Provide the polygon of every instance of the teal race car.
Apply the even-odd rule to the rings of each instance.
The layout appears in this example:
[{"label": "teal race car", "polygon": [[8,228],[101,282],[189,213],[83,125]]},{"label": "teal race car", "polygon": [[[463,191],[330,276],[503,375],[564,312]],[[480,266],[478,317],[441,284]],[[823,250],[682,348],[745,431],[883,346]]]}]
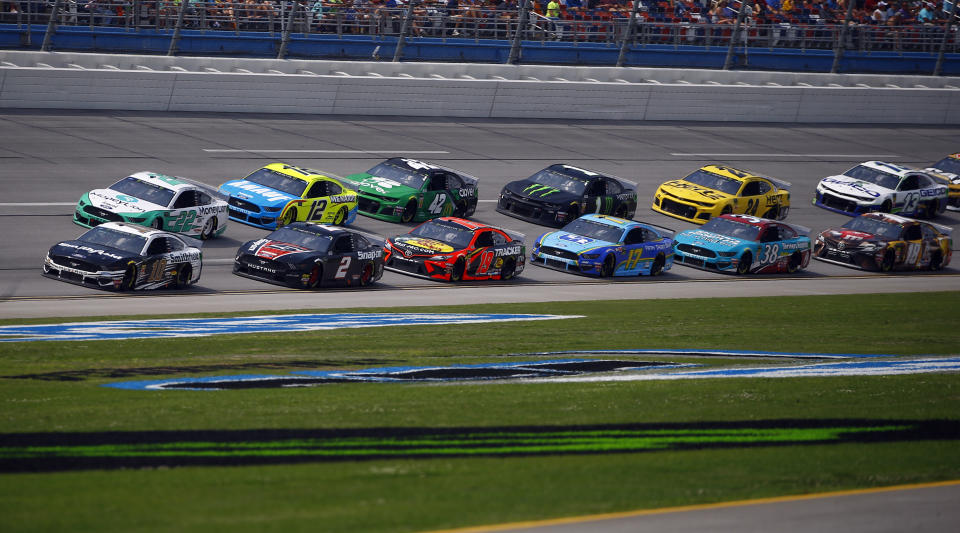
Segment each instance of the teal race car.
[{"label": "teal race car", "polygon": [[477,179],[464,173],[429,163],[407,158],[391,158],[362,173],[347,176],[344,180],[357,190],[359,213],[370,217],[393,222],[419,222],[442,216],[469,217],[475,212],[478,199]]}]

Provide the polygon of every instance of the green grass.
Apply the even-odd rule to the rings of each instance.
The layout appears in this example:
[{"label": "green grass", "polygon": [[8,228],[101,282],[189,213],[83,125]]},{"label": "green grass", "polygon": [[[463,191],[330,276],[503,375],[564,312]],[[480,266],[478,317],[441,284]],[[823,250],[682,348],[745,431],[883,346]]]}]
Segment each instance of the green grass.
[{"label": "green grass", "polygon": [[[68,443],[73,432],[306,429],[398,431],[411,428],[523,428],[641,425],[652,428],[680,423],[708,426],[725,423],[916,422],[960,423],[960,378],[957,374],[775,379],[720,379],[674,382],[422,384],[339,384],[278,390],[144,392],[110,389],[99,385],[121,380],[241,373],[282,374],[290,370],[484,362],[519,359],[508,354],[548,350],[684,348],[887,354],[955,354],[960,352],[959,292],[917,294],[496,305],[409,309],[416,312],[493,312],[579,314],[586,318],[542,322],[378,328],[184,339],[0,344],[0,441],[14,433],[65,433]],[[193,531],[228,528],[240,531],[411,531],[960,478],[956,433],[945,437],[907,438],[874,441],[695,448],[635,452],[348,460],[248,466],[202,466],[0,474],[0,511],[4,531]],[[712,366],[782,364],[767,360],[659,357],[650,359],[693,362]]]}]

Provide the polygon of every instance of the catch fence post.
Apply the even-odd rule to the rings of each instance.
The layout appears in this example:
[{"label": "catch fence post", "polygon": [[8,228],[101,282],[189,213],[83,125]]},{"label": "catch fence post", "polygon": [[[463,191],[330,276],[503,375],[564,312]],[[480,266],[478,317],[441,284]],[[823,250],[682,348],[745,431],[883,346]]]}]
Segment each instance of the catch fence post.
[{"label": "catch fence post", "polygon": [[409,0],[408,5],[402,24],[394,56],[393,57],[392,62],[399,62],[402,55],[405,44],[405,39],[409,30],[414,8],[415,0]]},{"label": "catch fence post", "polygon": [[637,12],[639,8],[640,0],[634,0],[629,20],[627,29],[624,34],[619,53],[618,59],[616,65],[618,67],[622,67],[625,61],[625,57],[628,46],[631,41],[633,36]]},{"label": "catch fence post", "polygon": [[181,34],[184,19],[187,0],[180,0],[179,10],[178,11],[177,20],[167,55],[172,57],[176,54]]},{"label": "catch fence post", "polygon": [[48,52],[50,48],[52,37],[56,30],[57,23],[56,20],[60,10],[61,0],[56,0],[50,14],[48,24],[40,51]]},{"label": "catch fence post", "polygon": [[955,20],[958,0],[953,0],[951,7],[950,13],[944,27],[944,33],[934,70],[932,74],[934,76],[939,76],[941,73],[946,49],[950,32]]},{"label": "catch fence post", "polygon": [[521,9],[516,30],[511,47],[508,59],[508,64],[515,64],[519,62],[522,36],[525,31],[531,0],[524,0]]}]

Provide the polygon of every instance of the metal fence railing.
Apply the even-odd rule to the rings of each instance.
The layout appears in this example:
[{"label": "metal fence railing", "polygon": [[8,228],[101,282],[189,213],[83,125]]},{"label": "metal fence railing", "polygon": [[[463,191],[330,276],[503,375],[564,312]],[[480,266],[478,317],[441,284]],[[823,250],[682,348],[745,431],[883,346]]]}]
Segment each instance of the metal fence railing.
[{"label": "metal fence railing", "polygon": [[[47,24],[46,47],[59,26],[109,27],[131,29],[223,31],[236,32],[269,32],[288,40],[291,34],[315,34],[393,36],[400,38],[399,52],[406,37],[509,40],[519,46],[521,41],[558,41],[570,43],[598,43],[620,46],[623,50],[654,45],[725,47],[731,52],[736,48],[776,48],[833,50],[839,59],[844,50],[936,53],[940,56],[937,73],[944,54],[960,52],[960,25],[946,23],[893,26],[866,24],[831,24],[809,19],[803,23],[760,24],[742,9],[735,23],[715,24],[705,20],[677,22],[641,17],[642,1],[633,0],[633,9],[627,16],[571,14],[550,19],[529,9],[530,0],[522,0],[519,8],[508,10],[472,6],[449,13],[439,2],[414,0],[401,8],[380,7],[366,0],[326,1],[245,0],[236,2],[213,0],[21,0],[1,2],[0,22],[20,25]],[[955,3],[947,20],[956,20]],[[733,0],[734,7],[743,8],[738,0]],[[175,40],[169,53],[177,52]],[[511,59],[520,57],[511,50]]]}]

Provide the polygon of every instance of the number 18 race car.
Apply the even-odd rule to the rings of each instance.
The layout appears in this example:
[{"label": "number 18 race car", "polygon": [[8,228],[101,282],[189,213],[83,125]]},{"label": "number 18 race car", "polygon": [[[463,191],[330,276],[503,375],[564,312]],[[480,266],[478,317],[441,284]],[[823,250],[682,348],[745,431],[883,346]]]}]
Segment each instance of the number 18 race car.
[{"label": "number 18 race car", "polygon": [[811,240],[808,236],[809,229],[761,218],[744,215],[728,215],[713,218],[701,228],[679,232],[675,238],[675,262],[707,270],[734,272],[738,274],[786,272],[791,273],[808,266],[811,255]]},{"label": "number 18 race car", "polygon": [[414,276],[432,279],[452,281],[468,280],[509,279],[522,272],[525,265],[525,248],[522,235],[509,233],[502,229],[453,217],[442,217],[421,224],[406,234],[390,238],[384,244],[386,269]]},{"label": "number 18 race car", "polygon": [[816,259],[855,268],[885,271],[915,269],[940,270],[949,264],[952,252],[951,228],[944,226],[883,213],[866,213],[852,219],[841,227],[828,229],[820,233],[815,242],[814,251]]},{"label": "number 18 race car", "polygon": [[198,281],[201,273],[202,254],[199,248],[200,241],[167,232],[125,223],[108,222],[89,230],[75,240],[61,242],[51,247],[45,259],[43,270],[43,276],[71,283],[103,289],[120,290],[171,288],[183,288]]},{"label": "number 18 race car", "polygon": [[234,274],[270,283],[298,288],[312,289],[328,286],[364,286],[379,280],[383,273],[383,250],[380,244],[373,242],[358,232],[338,227],[300,222],[296,222],[271,233],[264,238],[247,242],[238,249],[233,270]]}]

